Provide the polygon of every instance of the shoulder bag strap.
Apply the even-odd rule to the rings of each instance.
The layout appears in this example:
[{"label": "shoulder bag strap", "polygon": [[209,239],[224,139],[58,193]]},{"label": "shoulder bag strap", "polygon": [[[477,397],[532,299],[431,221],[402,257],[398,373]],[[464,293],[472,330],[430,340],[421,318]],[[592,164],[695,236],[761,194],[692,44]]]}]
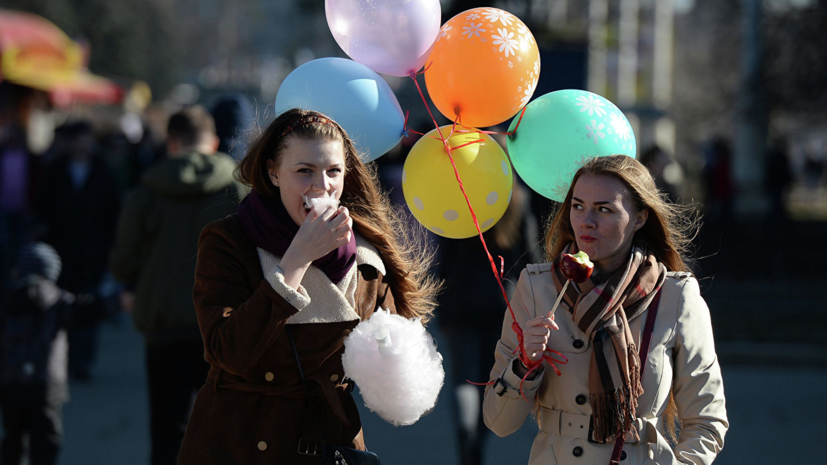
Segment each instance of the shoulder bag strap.
[{"label": "shoulder bag strap", "polygon": [[298,369],[302,383],[304,389],[307,397],[307,404],[308,408],[311,412],[315,426],[319,435],[319,438],[323,440],[323,432],[319,424],[315,410],[311,399],[311,395],[305,378],[296,345],[290,329],[289,325],[285,325],[285,331],[287,334],[290,341],[297,364]]},{"label": "shoulder bag strap", "polygon": [[[643,380],[644,370],[647,360],[656,317],[661,293],[661,289],[659,289],[653,298],[649,306],[647,317],[641,339],[641,346],[639,352],[640,364],[641,362],[640,372],[641,384]],[[620,458],[625,441],[625,436],[616,439],[610,462],[610,465],[619,465]]]}]

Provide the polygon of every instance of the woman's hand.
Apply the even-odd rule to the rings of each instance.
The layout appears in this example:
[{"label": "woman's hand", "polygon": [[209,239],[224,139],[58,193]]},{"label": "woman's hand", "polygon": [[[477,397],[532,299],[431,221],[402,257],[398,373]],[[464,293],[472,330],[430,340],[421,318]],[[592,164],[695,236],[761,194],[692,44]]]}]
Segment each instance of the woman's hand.
[{"label": "woman's hand", "polygon": [[558,326],[554,321],[554,317],[542,316],[526,321],[523,326],[523,340],[526,359],[536,362],[541,360],[546,349],[551,334],[551,330],[559,330]]},{"label": "woman's hand", "polygon": [[353,223],[347,208],[329,206],[325,209],[319,212],[315,206],[308,214],[281,260],[280,265],[284,274],[285,283],[297,290],[300,284],[304,274],[313,261],[324,256],[353,239],[352,225]]}]

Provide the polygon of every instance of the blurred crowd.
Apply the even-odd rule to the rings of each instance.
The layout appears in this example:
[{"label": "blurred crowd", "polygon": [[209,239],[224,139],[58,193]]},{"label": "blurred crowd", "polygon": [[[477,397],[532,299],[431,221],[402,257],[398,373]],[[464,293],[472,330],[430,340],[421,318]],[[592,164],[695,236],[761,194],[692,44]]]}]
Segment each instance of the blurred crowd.
[{"label": "blurred crowd", "polygon": [[[245,152],[243,131],[252,128],[251,106],[241,94],[226,94],[214,100],[211,115],[204,107],[170,108],[160,134],[135,112],[122,111],[112,124],[93,110],[64,114],[53,107],[46,93],[7,82],[0,83],[0,318],[0,396],[4,430],[0,463],[18,463],[27,454],[32,464],[55,463],[62,439],[61,407],[68,399],[68,381],[93,382],[100,326],[105,322],[120,323],[124,312],[131,313],[147,342],[147,369],[150,382],[153,452],[163,456],[152,463],[174,463],[186,423],[192,391],[201,387],[207,370],[191,300],[192,271],[198,234],[205,224],[232,213],[246,191],[235,184],[231,175],[236,161]],[[149,304],[135,310],[135,294],[146,303],[168,298],[167,315],[147,315]],[[166,295],[157,295],[159,278],[176,289]],[[150,260],[154,249],[163,256],[160,271]],[[175,219],[172,229],[160,229],[164,214]],[[175,312],[176,302],[184,300],[183,311]],[[178,276],[164,276],[163,268]],[[193,354],[182,361],[181,353]],[[226,198],[234,188],[234,199]]]}]

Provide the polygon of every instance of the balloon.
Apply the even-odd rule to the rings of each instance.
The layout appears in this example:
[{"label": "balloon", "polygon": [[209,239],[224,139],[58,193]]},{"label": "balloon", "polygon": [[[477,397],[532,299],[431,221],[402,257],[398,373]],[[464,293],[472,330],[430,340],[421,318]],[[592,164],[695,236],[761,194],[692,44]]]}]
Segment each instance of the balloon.
[{"label": "balloon", "polygon": [[337,43],[352,59],[367,66],[377,72],[397,76],[407,76],[421,69],[427,58],[439,31],[441,19],[441,9],[439,0],[385,0],[378,2],[374,0],[325,0],[325,8],[328,25]]},{"label": "balloon", "polygon": [[522,21],[506,11],[494,8],[475,8],[459,14],[444,24],[438,37],[426,67],[425,80],[431,99],[442,114],[453,122],[458,109],[462,125],[470,127],[486,127],[495,125],[507,120],[519,111],[529,101],[536,87],[540,72],[540,60],[538,48],[532,34]]},{"label": "balloon", "polygon": [[[402,183],[405,200],[414,217],[429,230],[441,236],[458,239],[473,237],[477,232],[465,199],[461,191],[444,145],[441,140],[432,139],[440,136],[435,129],[415,143],[408,155],[403,170]],[[448,140],[450,147],[458,147],[469,142],[483,139],[478,143],[472,143],[451,152],[482,231],[490,229],[502,216],[511,200],[512,190],[512,171],[504,152],[497,142],[488,135],[476,132],[454,133]],[[451,124],[440,128],[445,138],[450,134]]]},{"label": "balloon", "polygon": [[636,156],[636,142],[632,127],[622,112],[610,101],[599,95],[581,90],[561,90],[546,94],[534,100],[526,108],[521,122],[515,117],[508,132],[516,131],[515,135],[508,137],[507,146],[514,168],[530,188],[547,198],[560,202],[564,200],[574,174],[584,160],[591,157],[624,154],[632,157]]},{"label": "balloon", "polygon": [[383,78],[362,64],[343,58],[321,58],[304,64],[292,71],[281,84],[275,100],[275,111],[277,115],[295,107],[318,111],[330,116],[344,128],[362,155],[364,161],[374,160],[393,148],[401,139],[404,128],[405,118],[395,95]]}]

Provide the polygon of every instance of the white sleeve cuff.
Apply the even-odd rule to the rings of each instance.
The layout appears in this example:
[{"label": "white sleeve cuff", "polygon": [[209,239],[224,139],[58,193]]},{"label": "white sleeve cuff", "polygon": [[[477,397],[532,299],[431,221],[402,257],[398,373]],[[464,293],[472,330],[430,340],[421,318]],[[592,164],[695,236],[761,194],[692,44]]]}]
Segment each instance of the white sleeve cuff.
[{"label": "white sleeve cuff", "polygon": [[274,290],[290,304],[300,311],[309,304],[311,300],[305,288],[301,284],[297,290],[285,283],[283,273],[280,267],[276,265],[270,272],[265,275],[266,279]]}]

